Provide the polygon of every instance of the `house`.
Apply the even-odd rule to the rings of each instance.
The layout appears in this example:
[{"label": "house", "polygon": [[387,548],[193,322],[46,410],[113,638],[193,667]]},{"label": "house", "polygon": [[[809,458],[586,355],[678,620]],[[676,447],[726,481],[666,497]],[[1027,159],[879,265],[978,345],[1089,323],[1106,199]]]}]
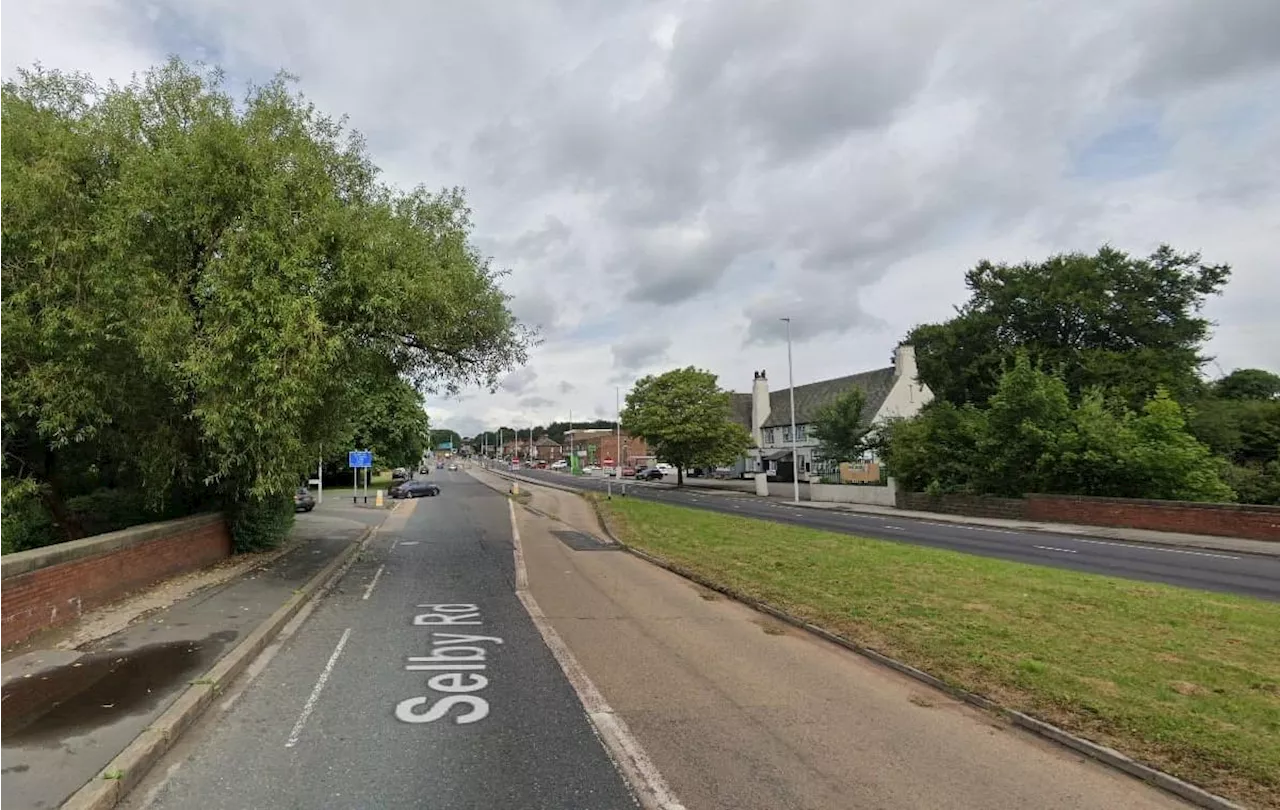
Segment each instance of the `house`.
[{"label": "house", "polygon": [[534,443],[534,458],[540,461],[554,462],[560,459],[563,455],[561,445],[545,435],[538,438]]},{"label": "house", "polygon": [[[912,417],[934,396],[919,380],[913,346],[902,344],[894,350],[891,366],[848,376],[795,386],[795,439],[800,481],[807,481],[837,470],[835,461],[815,458],[818,441],[812,435],[814,421],[819,411],[855,386],[864,393],[863,419],[865,424],[873,425],[893,417]],[[752,433],[756,446],[738,465],[744,476],[764,471],[776,480],[792,481],[791,391],[787,387],[771,392],[764,370],[756,373],[751,394],[734,394],[731,403],[735,420],[747,427]]]}]

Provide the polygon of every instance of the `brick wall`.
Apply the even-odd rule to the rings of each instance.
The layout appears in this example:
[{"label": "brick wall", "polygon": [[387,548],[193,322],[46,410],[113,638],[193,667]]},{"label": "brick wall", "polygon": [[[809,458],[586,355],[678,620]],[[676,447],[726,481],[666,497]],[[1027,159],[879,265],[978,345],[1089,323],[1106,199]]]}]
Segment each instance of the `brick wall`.
[{"label": "brick wall", "polygon": [[1280,507],[1092,497],[1040,495],[1028,495],[1026,517],[1031,520],[1143,529],[1280,541]]},{"label": "brick wall", "polygon": [[201,568],[230,555],[232,546],[229,529],[221,515],[200,515],[173,521],[149,524],[67,543],[6,555],[3,559],[0,623],[5,647],[24,640],[39,631],[71,621],[86,612],[170,576]]},{"label": "brick wall", "polygon": [[1025,500],[1014,498],[953,494],[937,495],[899,490],[896,494],[896,507],[902,509],[936,512],[981,517],[1013,519],[1025,519]]}]

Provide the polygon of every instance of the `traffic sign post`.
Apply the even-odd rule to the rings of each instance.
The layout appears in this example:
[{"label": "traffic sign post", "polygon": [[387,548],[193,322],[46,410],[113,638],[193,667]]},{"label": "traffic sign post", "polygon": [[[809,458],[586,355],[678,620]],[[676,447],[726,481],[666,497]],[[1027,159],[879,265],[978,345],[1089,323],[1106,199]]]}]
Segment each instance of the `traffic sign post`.
[{"label": "traffic sign post", "polygon": [[368,450],[355,450],[348,453],[349,466],[353,469],[353,505],[357,502],[359,490],[359,469],[365,469],[365,492],[364,497],[366,504],[369,498],[367,493],[369,477],[373,461],[373,453]]}]

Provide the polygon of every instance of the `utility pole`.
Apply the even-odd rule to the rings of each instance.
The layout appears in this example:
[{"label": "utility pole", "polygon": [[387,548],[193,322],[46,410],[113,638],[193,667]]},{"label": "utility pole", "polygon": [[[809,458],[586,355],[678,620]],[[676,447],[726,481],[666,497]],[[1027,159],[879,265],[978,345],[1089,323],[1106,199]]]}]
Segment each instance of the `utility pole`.
[{"label": "utility pole", "polygon": [[792,358],[791,317],[780,318],[786,323],[790,406],[790,430],[793,466],[793,502],[799,504],[799,476],[794,389]]},{"label": "utility pole", "polygon": [[615,386],[615,449],[614,470],[620,484],[622,494],[625,496],[625,485],[622,474],[622,452],[620,422],[620,386]]}]

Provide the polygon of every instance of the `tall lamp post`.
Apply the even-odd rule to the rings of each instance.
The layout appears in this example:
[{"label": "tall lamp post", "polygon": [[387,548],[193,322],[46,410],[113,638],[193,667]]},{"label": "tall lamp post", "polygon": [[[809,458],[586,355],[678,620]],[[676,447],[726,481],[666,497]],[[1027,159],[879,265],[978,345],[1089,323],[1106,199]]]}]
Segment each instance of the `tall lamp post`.
[{"label": "tall lamp post", "polygon": [[792,357],[791,324],[791,317],[786,317],[779,319],[786,323],[788,362],[788,373],[790,404],[790,431],[793,466],[793,502],[799,504],[798,458],[794,388]]}]

